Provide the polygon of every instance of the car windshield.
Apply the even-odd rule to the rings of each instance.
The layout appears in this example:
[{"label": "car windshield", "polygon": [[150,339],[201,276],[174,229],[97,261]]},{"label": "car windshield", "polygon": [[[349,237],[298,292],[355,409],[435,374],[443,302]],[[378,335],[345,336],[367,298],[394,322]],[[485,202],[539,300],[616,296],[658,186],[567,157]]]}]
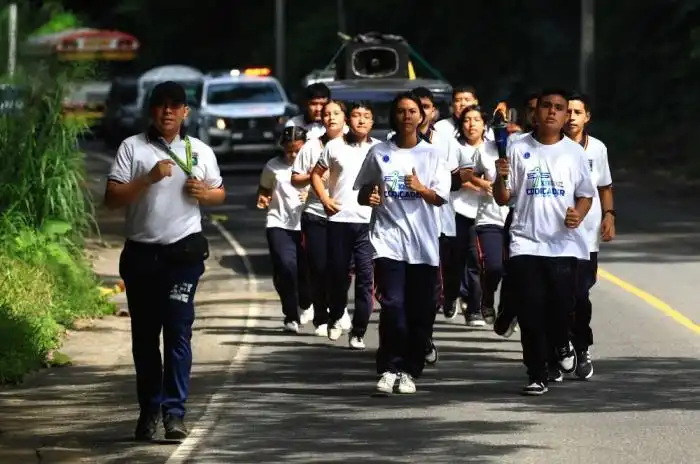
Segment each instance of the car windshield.
[{"label": "car windshield", "polygon": [[[348,89],[332,89],[333,98],[345,102],[349,109],[352,102],[361,101],[369,101],[373,108],[374,129],[387,129],[390,127],[389,118],[389,113],[392,100],[399,94],[406,90],[398,90],[392,91],[388,90]],[[447,117],[450,113],[449,105],[451,96],[445,93],[436,93],[434,95],[438,112],[438,120]]]},{"label": "car windshield", "polygon": [[285,101],[277,85],[271,82],[231,82],[229,83],[212,84],[207,87],[206,102],[210,105],[239,103],[240,104],[280,103]]}]

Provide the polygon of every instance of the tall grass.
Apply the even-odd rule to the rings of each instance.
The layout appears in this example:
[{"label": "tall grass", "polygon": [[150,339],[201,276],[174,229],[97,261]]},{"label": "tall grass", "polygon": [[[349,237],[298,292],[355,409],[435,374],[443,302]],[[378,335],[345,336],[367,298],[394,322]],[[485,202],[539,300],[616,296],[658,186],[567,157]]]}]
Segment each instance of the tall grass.
[{"label": "tall grass", "polygon": [[[85,180],[85,162],[77,141],[85,128],[79,121],[64,118],[62,104],[70,84],[92,77],[92,66],[59,63],[50,59],[38,59],[19,54],[17,74],[11,78],[0,74],[0,83],[12,84],[20,89],[21,108],[9,111],[0,111],[0,383],[20,381],[25,373],[40,366],[49,351],[59,346],[64,327],[70,327],[75,319],[106,314],[113,310],[108,301],[100,295],[97,280],[82,249],[83,238],[94,222],[93,208]],[[0,49],[6,49],[6,34],[0,34]]]}]

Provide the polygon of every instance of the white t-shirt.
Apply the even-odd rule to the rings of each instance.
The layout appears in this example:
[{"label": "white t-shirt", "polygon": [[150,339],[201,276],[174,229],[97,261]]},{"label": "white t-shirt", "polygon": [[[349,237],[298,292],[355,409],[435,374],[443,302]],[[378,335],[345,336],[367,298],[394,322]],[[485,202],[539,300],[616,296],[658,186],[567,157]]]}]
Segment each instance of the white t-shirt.
[{"label": "white t-shirt", "polygon": [[[292,174],[310,174],[323,152],[323,145],[319,137],[306,142],[299,152],[295,160],[292,170]],[[308,196],[304,208],[304,212],[325,218],[326,214],[322,204],[319,198],[316,194],[313,188],[309,188]],[[328,188],[327,182],[325,187]]]},{"label": "white t-shirt", "polygon": [[514,214],[510,231],[511,237],[510,256],[527,255],[550,257],[575,257],[579,259],[589,259],[589,251],[588,237],[583,228],[569,229],[564,225],[567,207],[574,207],[576,197],[594,198],[596,190],[592,182],[588,165],[583,148],[578,144],[567,137],[552,145],[542,145],[530,135],[513,142],[508,148],[508,154],[511,170],[508,177],[507,188],[516,194]]},{"label": "white t-shirt", "polygon": [[[325,134],[326,130],[325,126],[320,122],[316,121],[309,123],[307,123],[304,115],[299,115],[289,119],[286,123],[284,127],[291,127],[295,126],[304,128],[307,132],[307,140],[317,139],[318,138]],[[349,132],[349,128],[346,124],[343,129],[343,133],[346,134]]]},{"label": "white t-shirt", "polygon": [[[468,218],[475,219],[477,214],[481,193],[468,188],[463,187],[451,193],[451,203],[455,213]],[[474,165],[476,151],[481,149],[484,144],[473,146],[467,144],[463,144],[456,140],[451,145],[452,149],[459,152],[458,156]]]},{"label": "white t-shirt", "polygon": [[320,166],[330,171],[328,183],[329,195],[339,205],[340,211],[327,219],[332,222],[357,223],[369,223],[372,215],[372,207],[358,205],[357,194],[353,189],[354,184],[361,167],[370,148],[379,142],[372,138],[361,144],[347,144],[344,137],[340,137],[327,143],[317,163]]},{"label": "white t-shirt", "polygon": [[[459,137],[459,131],[456,125],[454,117],[448,117],[437,122],[434,126],[435,130],[448,137],[457,138]],[[495,141],[495,135],[492,129],[487,127],[484,136],[485,140],[491,141]]]},{"label": "white t-shirt", "polygon": [[[473,159],[468,158],[466,151],[462,149],[456,139],[442,135],[438,138],[436,137],[433,142],[439,149],[446,166],[450,173],[451,180],[451,173],[458,169],[470,168],[474,167]],[[451,237],[455,237],[456,233],[455,210],[452,201],[452,192],[449,193],[446,203],[436,210],[439,229],[439,234]]]},{"label": "white t-shirt", "polygon": [[[586,159],[590,171],[592,182],[595,187],[605,187],[611,185],[612,181],[608,159],[607,148],[600,140],[588,135],[588,141],[585,151]],[[581,225],[588,235],[589,239],[590,252],[598,252],[600,247],[600,231],[602,219],[602,208],[598,189],[596,188],[591,208]]]},{"label": "white t-shirt", "polygon": [[280,228],[290,230],[301,230],[301,214],[304,207],[299,195],[307,188],[299,189],[293,186],[291,182],[292,168],[281,155],[269,160],[263,169],[260,179],[260,186],[271,191],[271,199],[267,213],[266,222],[266,228]]},{"label": "white t-shirt", "polygon": [[369,237],[375,252],[374,258],[386,258],[411,264],[426,264],[437,267],[440,263],[438,224],[436,220],[435,206],[429,204],[404,184],[404,176],[411,174],[414,168],[421,183],[434,191],[443,199],[447,199],[451,184],[449,172],[445,164],[444,157],[435,145],[421,140],[413,149],[400,149],[393,142],[387,141],[374,146],[368,154],[358,175],[354,186],[357,190],[366,185],[378,185],[382,195],[382,204],[376,208]]},{"label": "white t-shirt", "polygon": [[[158,244],[172,244],[194,233],[202,232],[200,207],[198,201],[187,194],[183,188],[188,176],[179,166],[173,165],[172,175],[150,186],[140,198],[126,207],[125,234],[127,239],[141,243]],[[120,145],[107,178],[120,183],[128,183],[149,173],[159,160],[172,159],[164,149],[148,141],[146,134],[142,133],[125,139]],[[212,188],[221,187],[223,183],[217,161],[212,149],[197,138],[189,137],[193,160],[193,170],[199,178]],[[186,158],[185,141],[177,136],[169,146],[170,150],[184,162]],[[162,138],[161,143],[168,145]]]},{"label": "white t-shirt", "polygon": [[[479,194],[479,201],[477,210],[475,226],[493,225],[503,227],[509,210],[508,206],[499,206],[496,202],[493,196],[484,191]],[[480,148],[475,155],[474,164],[474,172],[475,176],[483,174],[486,181],[493,183],[497,176],[495,163],[498,158],[498,149],[495,142],[487,141]]]}]

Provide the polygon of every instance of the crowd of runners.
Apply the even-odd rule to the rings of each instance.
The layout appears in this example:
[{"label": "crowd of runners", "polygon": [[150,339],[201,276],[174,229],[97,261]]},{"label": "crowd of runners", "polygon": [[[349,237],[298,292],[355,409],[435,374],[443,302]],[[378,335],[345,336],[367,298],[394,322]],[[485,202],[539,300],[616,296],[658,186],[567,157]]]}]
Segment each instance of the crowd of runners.
[{"label": "crowd of runners", "polygon": [[[412,394],[425,366],[438,362],[438,349],[432,340],[433,325],[440,310],[451,321],[461,312],[468,327],[492,326],[497,334],[508,338],[519,328],[528,380],[522,392],[529,395],[545,394],[551,382],[561,382],[565,373],[587,380],[593,375],[590,290],[596,281],[598,244],[615,236],[615,214],[606,146],[586,131],[591,115],[587,96],[551,88],[526,96],[522,121],[509,121],[507,141],[498,140],[490,124],[493,113],[483,111],[473,87],[454,87],[451,116],[438,121],[434,95],[424,87],[396,96],[389,113],[392,131],[385,141],[371,138],[374,116],[370,102],[336,102],[327,86],[318,82],[307,87],[305,114],[290,120],[280,140],[284,152],[265,164],[258,187],[257,207],[267,210],[266,229],[275,286],[282,306],[284,330],[297,334],[305,324],[313,323],[315,335],[337,341],[346,333],[349,348],[362,351],[375,300],[379,301],[379,342],[376,359],[379,392]],[[354,301],[352,317],[347,310],[348,292],[354,277]],[[495,110],[506,112],[504,103]]]}]

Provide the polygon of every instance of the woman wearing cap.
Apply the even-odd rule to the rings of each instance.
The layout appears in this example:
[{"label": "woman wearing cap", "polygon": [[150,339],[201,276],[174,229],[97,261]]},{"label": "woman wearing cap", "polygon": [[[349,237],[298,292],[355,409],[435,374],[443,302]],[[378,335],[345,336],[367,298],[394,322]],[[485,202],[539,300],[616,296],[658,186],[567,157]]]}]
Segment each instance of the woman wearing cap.
[{"label": "woman wearing cap", "polygon": [[[104,204],[111,208],[126,207],[126,240],[120,261],[120,274],[125,284],[131,321],[132,349],[135,367],[140,414],[135,434],[137,440],[150,440],[154,437],[159,417],[162,412],[166,439],[184,439],[188,433],[183,421],[188,393],[192,359],[191,340],[194,317],[194,298],[199,280],[204,271],[204,261],[208,256],[208,243],[202,232],[200,205],[216,205],[226,200],[223,184],[215,156],[211,148],[196,138],[184,136],[183,123],[188,113],[185,91],[178,83],[166,82],[155,86],[150,97],[151,125],[147,132],[127,138],[120,146],[108,177]],[[163,360],[159,349],[161,329],[163,333]]]},{"label": "woman wearing cap", "polygon": [[307,139],[307,131],[301,127],[291,126],[285,128],[280,141],[283,149],[283,153],[269,160],[263,169],[260,179],[257,196],[257,208],[267,210],[266,233],[273,270],[273,282],[280,299],[284,316],[284,330],[298,334],[300,326],[300,315],[311,308],[308,286],[308,276],[305,257],[302,247],[301,224],[301,215],[308,188],[299,189],[291,183],[292,167],[299,151]]}]

